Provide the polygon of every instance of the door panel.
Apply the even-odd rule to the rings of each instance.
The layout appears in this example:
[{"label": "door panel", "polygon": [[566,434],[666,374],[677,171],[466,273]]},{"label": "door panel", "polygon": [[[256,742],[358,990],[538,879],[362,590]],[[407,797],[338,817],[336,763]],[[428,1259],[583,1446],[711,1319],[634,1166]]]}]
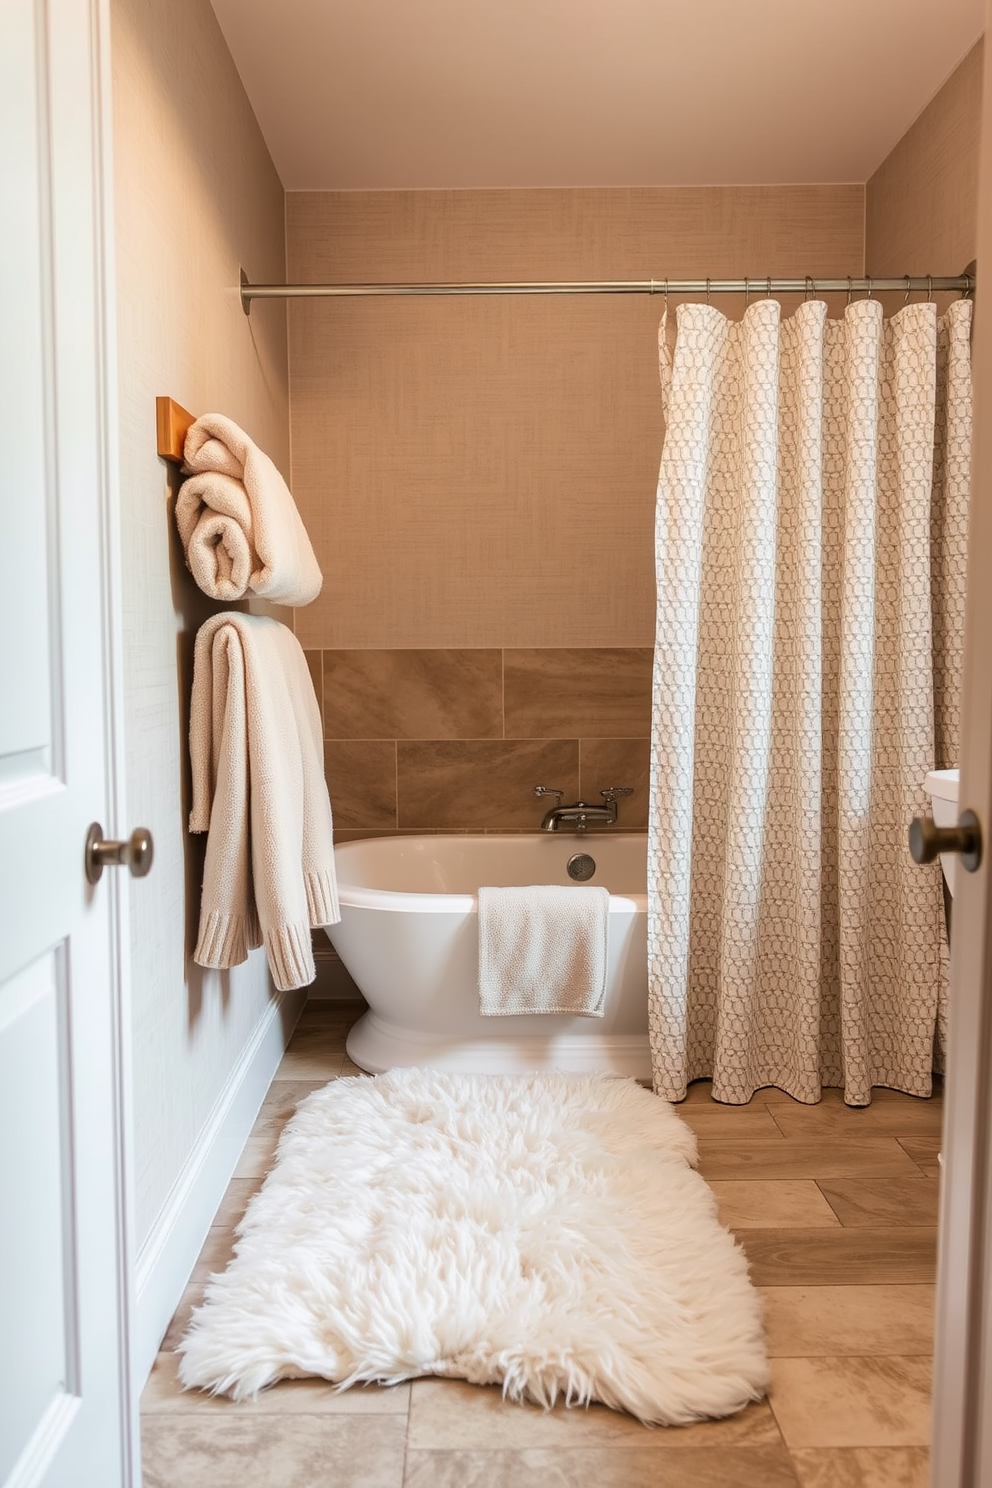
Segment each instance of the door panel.
[{"label": "door panel", "polygon": [[[975,408],[961,740],[959,812],[970,807],[979,816],[984,844],[982,865],[977,873],[956,872],[949,1019],[949,1043],[944,1122],[934,1389],[934,1433],[930,1480],[935,1488],[987,1488],[992,1482],[992,1063],[992,649],[992,589],[987,578],[992,567],[992,45],[986,42],[979,192],[978,289],[973,347]],[[987,0],[987,18],[992,22],[992,0]]]},{"label": "door panel", "polygon": [[112,491],[111,339],[102,90],[107,85],[106,0],[5,0],[0,7],[0,112],[8,209],[0,242],[0,512],[5,573],[0,592],[0,1321],[0,1484],[5,1488],[110,1488],[130,1482],[127,1394],[119,991],[116,955],[120,882],[113,872],[92,889],[84,876],[86,827],[96,818],[112,833],[111,725],[113,632],[107,586],[114,562],[108,538]]},{"label": "door panel", "polygon": [[[8,1215],[20,1215],[21,1223],[0,1226],[0,1274],[13,1281],[0,1364],[0,1396],[13,1428],[0,1457],[0,1481],[6,1481],[39,1425],[58,1413],[64,1429],[72,1413],[55,1409],[77,1389],[72,1346],[75,1316],[72,1267],[73,1237],[67,1226],[71,1217],[72,1162],[69,1119],[60,1093],[71,1077],[64,1013],[66,1000],[60,953],[48,953],[8,980],[0,991],[0,1130],[19,1134],[21,1140],[5,1143],[0,1151],[0,1185]],[[50,1430],[48,1446],[58,1445]]]}]

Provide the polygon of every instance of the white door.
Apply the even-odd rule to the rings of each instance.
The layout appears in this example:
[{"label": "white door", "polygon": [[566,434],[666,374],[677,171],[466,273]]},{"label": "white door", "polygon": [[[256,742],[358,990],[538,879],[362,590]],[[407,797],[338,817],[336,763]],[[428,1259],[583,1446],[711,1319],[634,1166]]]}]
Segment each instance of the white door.
[{"label": "white door", "polygon": [[956,872],[947,1085],[944,1135],[934,1396],[934,1442],[931,1473],[933,1488],[988,1488],[992,1483],[992,943],[992,631],[992,353],[992,26],[987,26],[979,204],[978,288],[973,356],[975,383],[975,432],[969,544],[964,693],[959,810],[973,809],[981,821],[985,859],[976,873]]},{"label": "white door", "polygon": [[91,819],[117,827],[110,760],[113,735],[108,572],[112,411],[109,402],[105,173],[106,14],[101,0],[4,0],[0,7],[0,138],[3,190],[0,242],[0,1483],[6,1488],[112,1488],[131,1481],[125,1337],[119,986],[116,959],[118,869],[91,890],[84,875],[84,840]]}]

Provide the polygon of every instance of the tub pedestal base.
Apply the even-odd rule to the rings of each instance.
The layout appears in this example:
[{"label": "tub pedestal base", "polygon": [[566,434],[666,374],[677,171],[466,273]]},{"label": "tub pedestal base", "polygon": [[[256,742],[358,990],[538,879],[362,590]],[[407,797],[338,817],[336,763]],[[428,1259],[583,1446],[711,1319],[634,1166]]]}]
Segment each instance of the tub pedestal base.
[{"label": "tub pedestal base", "polygon": [[587,1073],[605,1071],[646,1081],[651,1080],[651,1062],[647,1035],[599,1034],[588,1030],[588,1019],[582,1032],[525,1037],[450,1037],[407,1029],[388,1022],[370,1010],[357,1022],[347,1037],[347,1052],[351,1059],[368,1073],[380,1073],[394,1067],[422,1067],[461,1073],[521,1074],[535,1072]]}]

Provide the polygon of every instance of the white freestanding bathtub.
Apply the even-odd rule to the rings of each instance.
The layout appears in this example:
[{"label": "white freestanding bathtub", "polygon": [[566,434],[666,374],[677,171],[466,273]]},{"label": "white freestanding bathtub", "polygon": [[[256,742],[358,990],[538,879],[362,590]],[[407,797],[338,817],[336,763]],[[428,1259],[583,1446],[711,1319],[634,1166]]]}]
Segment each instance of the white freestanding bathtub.
[{"label": "white freestanding bathtub", "polygon": [[[581,834],[420,836],[368,839],[340,845],[335,852],[342,919],[325,930],[370,1007],[347,1038],[348,1055],[362,1068],[375,1073],[396,1066],[428,1066],[463,1072],[588,1071],[608,1070],[639,1078],[650,1078],[647,1018],[646,917],[646,835],[592,832]],[[609,888],[608,975],[603,1018],[543,1014],[493,1017],[480,1016],[478,992],[477,889],[481,886],[569,885],[568,860],[580,852],[594,858],[597,867],[588,882]]]}]

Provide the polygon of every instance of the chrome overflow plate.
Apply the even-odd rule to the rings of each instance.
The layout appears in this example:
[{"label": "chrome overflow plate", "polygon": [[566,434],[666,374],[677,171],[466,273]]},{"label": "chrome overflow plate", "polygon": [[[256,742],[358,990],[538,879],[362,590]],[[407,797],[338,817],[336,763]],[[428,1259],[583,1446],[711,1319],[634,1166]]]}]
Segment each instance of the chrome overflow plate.
[{"label": "chrome overflow plate", "polygon": [[596,871],[596,861],[587,853],[576,853],[569,858],[566,866],[567,872],[572,879],[578,881],[585,881],[593,877]]}]

